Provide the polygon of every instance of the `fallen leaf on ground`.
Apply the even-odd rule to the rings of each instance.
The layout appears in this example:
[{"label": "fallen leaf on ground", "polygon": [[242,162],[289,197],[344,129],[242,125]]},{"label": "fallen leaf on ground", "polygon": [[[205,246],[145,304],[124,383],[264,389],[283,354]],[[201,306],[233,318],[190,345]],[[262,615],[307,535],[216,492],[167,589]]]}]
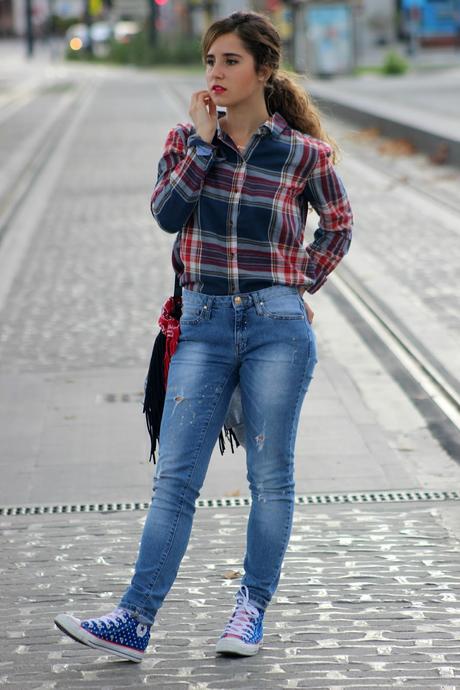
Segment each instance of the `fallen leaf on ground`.
[{"label": "fallen leaf on ground", "polygon": [[349,138],[356,140],[365,140],[363,141],[374,140],[380,136],[380,130],[374,126],[370,128],[366,128],[356,131],[351,132],[348,134]]},{"label": "fallen leaf on ground", "polygon": [[396,156],[408,156],[412,155],[416,153],[416,149],[414,145],[409,141],[405,139],[388,139],[381,143],[378,147],[378,152],[385,155]]},{"label": "fallen leaf on ground", "polygon": [[442,165],[446,163],[448,159],[449,155],[449,147],[447,143],[441,143],[430,157],[431,162],[436,165]]},{"label": "fallen leaf on ground", "polygon": [[228,570],[223,573],[223,578],[226,579],[236,579],[242,576],[240,571]]}]

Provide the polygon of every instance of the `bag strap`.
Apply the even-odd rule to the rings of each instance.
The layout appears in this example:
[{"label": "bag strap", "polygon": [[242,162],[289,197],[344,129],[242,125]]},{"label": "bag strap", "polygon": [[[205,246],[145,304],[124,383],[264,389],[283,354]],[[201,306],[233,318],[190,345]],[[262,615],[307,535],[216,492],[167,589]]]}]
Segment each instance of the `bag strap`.
[{"label": "bag strap", "polygon": [[174,292],[174,297],[181,297],[182,295],[182,288],[180,285],[177,273],[175,273]]}]

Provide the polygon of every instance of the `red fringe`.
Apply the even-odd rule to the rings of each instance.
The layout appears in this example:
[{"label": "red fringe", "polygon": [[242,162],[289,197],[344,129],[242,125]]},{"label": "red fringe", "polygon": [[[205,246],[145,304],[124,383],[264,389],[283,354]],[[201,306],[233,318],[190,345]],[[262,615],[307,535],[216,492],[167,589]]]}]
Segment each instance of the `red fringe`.
[{"label": "red fringe", "polygon": [[180,326],[179,319],[176,317],[180,315],[181,297],[169,297],[163,305],[160,316],[158,320],[158,324],[166,339],[164,362],[164,385],[166,390],[170,363],[171,359],[177,348],[180,335]]}]

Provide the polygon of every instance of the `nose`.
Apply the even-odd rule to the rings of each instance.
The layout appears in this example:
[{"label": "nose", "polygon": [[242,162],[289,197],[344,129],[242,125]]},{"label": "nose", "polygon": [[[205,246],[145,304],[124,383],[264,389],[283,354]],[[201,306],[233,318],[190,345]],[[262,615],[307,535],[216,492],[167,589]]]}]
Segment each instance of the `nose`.
[{"label": "nose", "polygon": [[222,77],[222,69],[220,65],[219,66],[217,62],[211,67],[209,74],[213,77]]}]

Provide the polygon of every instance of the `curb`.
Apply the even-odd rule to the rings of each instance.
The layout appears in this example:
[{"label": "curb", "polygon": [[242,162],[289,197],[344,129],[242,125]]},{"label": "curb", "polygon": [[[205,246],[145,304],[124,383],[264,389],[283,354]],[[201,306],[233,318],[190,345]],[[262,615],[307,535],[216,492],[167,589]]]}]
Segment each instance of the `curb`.
[{"label": "curb", "polygon": [[308,90],[325,115],[328,115],[349,121],[361,127],[377,127],[383,135],[388,136],[407,139],[420,151],[430,156],[438,156],[441,163],[460,166],[460,139],[438,133],[428,128],[425,128],[384,115],[370,105],[362,103],[358,106],[346,98],[334,97],[328,94],[322,93],[313,85],[309,85]]}]

